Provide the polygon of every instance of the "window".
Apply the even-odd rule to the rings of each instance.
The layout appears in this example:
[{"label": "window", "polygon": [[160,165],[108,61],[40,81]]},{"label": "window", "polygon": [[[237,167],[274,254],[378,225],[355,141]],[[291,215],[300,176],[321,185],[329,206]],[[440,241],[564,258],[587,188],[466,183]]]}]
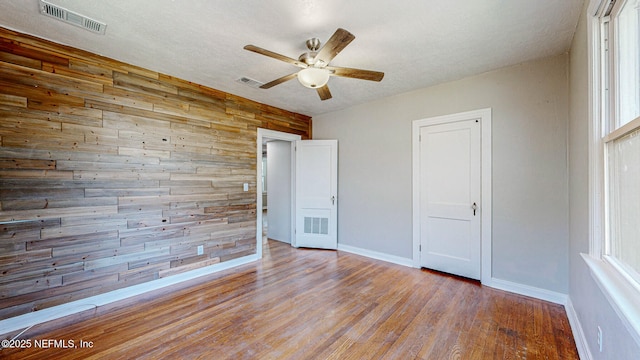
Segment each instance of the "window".
[{"label": "window", "polygon": [[591,220],[591,254],[585,258],[597,282],[635,338],[640,340],[640,0],[592,0],[590,8],[595,15],[590,24],[592,76],[590,80],[592,112],[590,156]]},{"label": "window", "polygon": [[603,133],[605,179],[604,183],[605,205],[605,232],[603,255],[636,285],[640,286],[640,123],[640,77],[640,64],[639,60],[640,44],[639,8],[640,0],[618,0],[611,6],[609,15],[602,18],[603,36],[603,56],[608,58],[603,63],[604,84],[602,97],[606,111],[601,118]]},{"label": "window", "polygon": [[608,232],[605,242],[604,254],[607,259],[630,277],[631,281],[636,284],[640,284],[640,130],[636,129],[632,132],[607,142],[607,157],[606,162],[608,170],[607,192]]}]

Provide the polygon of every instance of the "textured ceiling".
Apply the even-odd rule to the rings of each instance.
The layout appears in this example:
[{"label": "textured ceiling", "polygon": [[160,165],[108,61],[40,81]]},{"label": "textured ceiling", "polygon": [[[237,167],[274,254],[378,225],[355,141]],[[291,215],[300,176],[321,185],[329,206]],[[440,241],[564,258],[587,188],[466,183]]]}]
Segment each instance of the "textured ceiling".
[{"label": "textured ceiling", "polygon": [[[405,0],[401,1],[365,0],[106,0],[50,0],[50,2],[107,24],[105,35],[99,35],[39,14],[37,0],[0,0],[0,26],[40,37],[201,84],[264,103],[312,116],[522,62],[568,51],[583,2],[579,0]],[[267,90],[253,88],[235,81],[242,76],[266,82],[296,71],[296,67],[243,49],[243,45],[252,44],[294,58],[306,51],[305,41],[313,36],[325,42],[339,26],[355,34],[356,39],[332,61],[331,65],[382,71],[386,74],[381,83],[332,76],[328,84],[334,98],[322,102],[315,91],[303,87],[295,79]]]}]

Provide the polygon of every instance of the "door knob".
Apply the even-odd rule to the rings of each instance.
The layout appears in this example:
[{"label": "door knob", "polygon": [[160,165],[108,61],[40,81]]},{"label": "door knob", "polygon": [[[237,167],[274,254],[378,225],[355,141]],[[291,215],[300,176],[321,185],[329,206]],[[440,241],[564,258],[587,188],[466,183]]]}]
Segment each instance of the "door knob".
[{"label": "door knob", "polygon": [[477,205],[475,201],[471,207],[473,210],[473,216],[476,216]]}]

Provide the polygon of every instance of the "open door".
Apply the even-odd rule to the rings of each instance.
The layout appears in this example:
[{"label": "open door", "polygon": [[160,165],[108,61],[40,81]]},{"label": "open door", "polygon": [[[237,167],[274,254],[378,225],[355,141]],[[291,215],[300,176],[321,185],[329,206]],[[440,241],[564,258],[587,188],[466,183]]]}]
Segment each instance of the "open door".
[{"label": "open door", "polygon": [[337,140],[302,140],[296,142],[296,177],[295,186],[296,190],[295,203],[295,246],[302,247],[331,249],[337,249]]}]

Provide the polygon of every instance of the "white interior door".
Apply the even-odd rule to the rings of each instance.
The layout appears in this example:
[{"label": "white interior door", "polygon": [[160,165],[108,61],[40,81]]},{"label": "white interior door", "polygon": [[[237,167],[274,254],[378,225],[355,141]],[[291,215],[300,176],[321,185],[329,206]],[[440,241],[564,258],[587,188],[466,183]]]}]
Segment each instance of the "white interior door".
[{"label": "white interior door", "polygon": [[481,127],[478,121],[474,119],[449,123],[420,127],[420,224],[421,266],[474,279],[480,279],[481,271],[481,218],[480,214],[481,174]]},{"label": "white interior door", "polygon": [[295,247],[301,247],[332,249],[337,249],[337,140],[303,140],[296,142],[296,179],[295,183],[296,193],[295,208],[296,216]]}]

